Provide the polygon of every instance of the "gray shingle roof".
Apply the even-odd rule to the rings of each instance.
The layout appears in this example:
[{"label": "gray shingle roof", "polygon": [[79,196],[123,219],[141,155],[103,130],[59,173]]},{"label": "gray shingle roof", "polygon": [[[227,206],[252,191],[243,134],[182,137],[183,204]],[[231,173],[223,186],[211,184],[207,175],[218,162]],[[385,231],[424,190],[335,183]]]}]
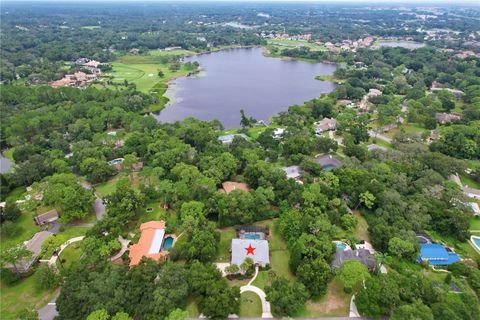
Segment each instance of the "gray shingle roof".
[{"label": "gray shingle roof", "polygon": [[[270,263],[269,256],[269,245],[267,240],[238,239],[232,239],[231,250],[232,248],[232,253],[231,264],[236,264],[239,266],[244,262],[246,258],[251,258],[255,263],[263,266]],[[245,249],[250,247],[250,246],[254,249],[252,254]]]},{"label": "gray shingle roof", "polygon": [[356,260],[365,265],[369,270],[373,270],[375,266],[375,260],[373,255],[369,251],[365,249],[349,250],[344,250],[340,248],[337,248],[334,257],[334,259],[331,263],[332,268],[340,268],[344,262],[351,260]]}]

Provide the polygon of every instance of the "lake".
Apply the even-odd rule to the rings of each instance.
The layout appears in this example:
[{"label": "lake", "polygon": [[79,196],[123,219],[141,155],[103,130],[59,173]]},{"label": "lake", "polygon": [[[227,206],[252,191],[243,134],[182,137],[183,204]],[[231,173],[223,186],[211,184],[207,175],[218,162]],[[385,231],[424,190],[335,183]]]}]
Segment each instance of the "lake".
[{"label": "lake", "polygon": [[179,78],[171,82],[165,95],[171,99],[164,110],[153,116],[162,122],[173,122],[189,117],[193,117],[207,121],[217,119],[227,128],[239,127],[240,115],[239,110],[243,108],[247,116],[252,116],[256,119],[267,121],[279,112],[287,110],[288,106],[295,104],[299,104],[334,90],[336,85],[331,82],[315,80],[316,75],[330,75],[335,71],[336,65],[330,64],[278,59],[263,56],[263,48],[232,49],[190,57],[185,61],[199,61],[201,70],[197,75]]},{"label": "lake", "polygon": [[379,41],[378,44],[381,47],[402,47],[408,49],[415,49],[420,48],[425,46],[425,44],[424,43],[409,41]]}]

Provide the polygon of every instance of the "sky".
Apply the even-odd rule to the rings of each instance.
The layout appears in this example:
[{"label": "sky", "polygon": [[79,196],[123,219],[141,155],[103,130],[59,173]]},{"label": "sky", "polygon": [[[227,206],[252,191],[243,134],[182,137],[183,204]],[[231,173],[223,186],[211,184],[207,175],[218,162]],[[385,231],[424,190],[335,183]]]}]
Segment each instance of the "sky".
[{"label": "sky", "polygon": [[455,0],[457,1],[449,0],[7,0],[4,2],[27,2],[31,1],[40,2],[68,2],[72,3],[87,2],[188,2],[192,1],[199,2],[271,2],[295,2],[299,3],[303,2],[308,3],[360,3],[369,4],[373,3],[380,4],[378,3],[391,4],[416,4],[420,5],[431,4],[449,4],[453,5],[470,4],[475,4],[480,6],[480,0]]}]

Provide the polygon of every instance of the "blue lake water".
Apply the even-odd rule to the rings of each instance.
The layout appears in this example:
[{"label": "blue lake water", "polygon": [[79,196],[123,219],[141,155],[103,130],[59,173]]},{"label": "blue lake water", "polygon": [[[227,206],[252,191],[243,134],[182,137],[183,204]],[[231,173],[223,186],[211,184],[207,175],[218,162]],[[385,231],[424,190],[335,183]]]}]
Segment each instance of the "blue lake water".
[{"label": "blue lake water", "polygon": [[274,115],[287,109],[290,105],[299,104],[333,90],[336,85],[331,82],[315,80],[316,76],[333,74],[337,65],[330,64],[278,59],[264,56],[262,48],[242,48],[232,49],[190,57],[186,61],[198,61],[202,70],[198,75],[187,77],[182,77],[171,82],[165,95],[171,99],[164,110],[154,116],[161,122],[174,122],[188,117],[192,117],[209,121],[218,118],[226,128],[239,127],[240,115],[240,109],[244,109],[247,116],[252,116],[258,120],[268,121]]}]

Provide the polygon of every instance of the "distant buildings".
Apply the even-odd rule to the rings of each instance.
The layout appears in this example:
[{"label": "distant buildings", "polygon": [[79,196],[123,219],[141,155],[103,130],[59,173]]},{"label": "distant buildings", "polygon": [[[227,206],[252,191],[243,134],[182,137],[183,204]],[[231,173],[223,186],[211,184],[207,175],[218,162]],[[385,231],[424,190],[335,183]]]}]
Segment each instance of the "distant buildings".
[{"label": "distant buildings", "polygon": [[222,188],[218,190],[220,191],[218,192],[227,193],[227,194],[235,190],[239,190],[247,192],[250,190],[247,184],[246,183],[242,183],[230,181],[226,181],[222,183]]},{"label": "distant buildings", "polygon": [[239,134],[233,134],[223,135],[218,137],[218,140],[222,142],[222,144],[231,144],[233,141],[235,137],[240,137],[244,139],[248,139],[248,138],[245,134],[241,133]]},{"label": "distant buildings", "polygon": [[54,81],[49,82],[49,86],[56,88],[68,86],[73,87],[85,87],[89,81],[96,80],[97,78],[97,74],[87,74],[83,72],[79,71],[80,72],[76,72],[73,74],[66,74],[62,79]]},{"label": "distant buildings", "polygon": [[337,120],[333,118],[328,118],[326,117],[321,120],[315,123],[316,125],[315,132],[317,135],[321,135],[324,131],[328,131],[330,130],[335,131],[336,129],[337,124]]},{"label": "distant buildings", "polygon": [[298,181],[301,181],[299,180],[301,177],[301,171],[299,166],[294,165],[294,166],[283,167],[282,170],[285,172],[287,179],[294,179]]},{"label": "distant buildings", "polygon": [[285,132],[285,129],[283,128],[278,128],[274,129],[274,130],[272,134],[272,137],[275,139],[281,139],[283,136]]},{"label": "distant buildings", "polygon": [[339,160],[332,156],[332,155],[325,154],[316,158],[315,161],[321,166],[324,171],[329,171],[335,168],[339,168],[343,166],[343,163]]},{"label": "distant buildings", "polygon": [[437,113],[435,116],[435,117],[440,124],[446,124],[452,122],[457,121],[461,119],[461,114],[455,113]]}]

